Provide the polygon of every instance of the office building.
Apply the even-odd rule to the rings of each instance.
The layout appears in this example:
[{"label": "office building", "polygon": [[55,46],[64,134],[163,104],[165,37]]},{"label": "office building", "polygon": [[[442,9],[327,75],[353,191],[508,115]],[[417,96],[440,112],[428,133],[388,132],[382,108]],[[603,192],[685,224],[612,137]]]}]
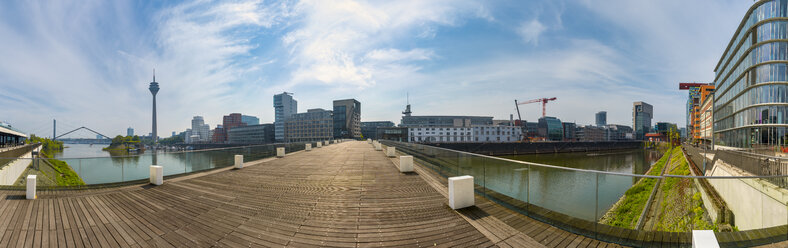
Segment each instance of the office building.
[{"label": "office building", "polygon": [[336,137],[333,134],[335,119],[332,118],[332,111],[321,109],[310,109],[305,113],[298,113],[290,115],[285,121],[285,136],[287,142],[303,142],[328,140]]},{"label": "office building", "polygon": [[579,141],[603,141],[607,140],[605,128],[595,126],[587,125],[585,126],[581,126],[576,129],[576,136]]},{"label": "office building", "polygon": [[205,124],[202,116],[194,116],[191,123],[191,135],[189,135],[191,143],[205,142],[209,142],[212,137],[209,125]]},{"label": "office building", "polygon": [[410,140],[408,135],[409,133],[409,128],[403,127],[377,127],[375,136],[376,136],[378,140],[390,140],[402,142],[409,142]]},{"label": "office building", "polygon": [[274,95],[273,99],[275,111],[275,118],[274,122],[275,128],[275,138],[277,142],[285,142],[285,122],[286,118],[293,114],[297,113],[297,101],[292,98],[292,93],[284,92],[280,94]]},{"label": "office building", "polygon": [[127,129],[127,136],[134,136],[134,129],[130,127],[128,128]]},{"label": "office building", "polygon": [[577,127],[575,123],[571,123],[565,122],[563,124],[562,122],[564,138],[562,139],[565,141],[575,141],[576,139],[576,129]]},{"label": "office building", "polygon": [[233,128],[227,131],[228,135],[228,143],[235,144],[260,144],[275,143],[274,124],[259,124],[257,125],[253,125],[241,126]]},{"label": "office building", "polygon": [[217,126],[214,130],[212,142],[217,143],[226,143],[228,140],[228,131],[232,129],[237,127],[246,126],[246,124],[242,120],[242,114],[238,113],[231,113],[233,114],[223,116],[223,122],[221,126]]},{"label": "office building", "polygon": [[465,127],[489,125],[493,125],[493,117],[473,116],[406,116],[408,115],[402,117],[400,126],[405,127]]},{"label": "office building", "polygon": [[542,117],[538,120],[538,124],[539,136],[543,137],[547,140],[552,141],[559,141],[563,140],[564,135],[563,134],[563,127],[562,122],[558,118],[546,116],[547,117]]},{"label": "office building", "polygon": [[687,103],[687,127],[691,133],[691,137],[694,141],[698,141],[701,137],[700,123],[701,113],[701,103],[712,96],[711,95],[714,91],[714,85],[695,83],[685,83],[684,86],[689,88],[689,95]]},{"label": "office building", "polygon": [[361,117],[361,111],[360,102],[354,99],[347,99],[343,100],[337,100],[333,101],[333,134],[335,139],[360,139],[361,137],[360,123]]},{"label": "office building", "polygon": [[595,114],[595,123],[597,127],[603,127],[607,125],[606,118],[607,120],[607,112],[605,111],[601,111]]},{"label": "office building", "polygon": [[522,129],[516,126],[484,125],[480,126],[465,127],[461,126],[457,127],[408,127],[408,137],[410,142],[425,143],[451,143],[474,142],[492,142],[496,143],[505,142],[514,142],[522,140]]},{"label": "office building", "polygon": [[378,139],[377,136],[377,130],[378,128],[387,127],[394,127],[395,125],[393,122],[389,121],[374,121],[370,122],[361,122],[361,130],[362,138],[365,139]]},{"label": "office building", "polygon": [[213,131],[211,135],[211,142],[214,143],[224,143],[227,139],[227,134],[226,129],[224,129],[222,125],[217,125],[217,126]]},{"label": "office building", "polygon": [[259,118],[258,118],[254,116],[242,115],[241,120],[246,126],[257,125],[259,125]]},{"label": "office building", "polygon": [[622,125],[613,124],[609,124],[605,126],[604,125],[606,136],[605,140],[610,141],[619,141],[632,140],[634,137],[632,128],[628,126]]},{"label": "office building", "polygon": [[748,10],[715,68],[715,81],[716,88],[713,101],[714,139],[716,145],[745,148],[781,145],[786,143],[786,113],[788,113],[788,51],[786,24],[781,18],[788,17],[787,5],[786,1],[774,0],[770,1],[758,1]]},{"label": "office building", "polygon": [[700,120],[700,128],[699,126],[700,132],[699,137],[700,141],[706,144],[711,144],[713,127],[712,126],[713,122],[712,118],[713,106],[713,102],[712,97],[708,97],[701,103]]},{"label": "office building", "polygon": [[645,140],[645,134],[649,133],[651,128],[651,122],[653,115],[653,106],[644,102],[641,101],[633,103],[633,126],[634,138],[638,140]]}]

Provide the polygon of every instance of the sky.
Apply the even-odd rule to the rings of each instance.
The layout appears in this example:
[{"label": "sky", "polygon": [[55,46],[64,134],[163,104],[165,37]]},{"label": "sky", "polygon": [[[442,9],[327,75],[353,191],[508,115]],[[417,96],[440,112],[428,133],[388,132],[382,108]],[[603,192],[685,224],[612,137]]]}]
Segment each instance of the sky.
[{"label": "sky", "polygon": [[[570,0],[494,0],[490,1],[434,0],[363,1],[359,0],[309,1],[1,1],[0,6],[0,119],[25,132],[51,137],[53,118],[58,120],[58,135],[83,125],[109,136],[124,134],[129,126],[139,135],[151,132],[151,95],[148,89],[154,69],[161,89],[157,96],[158,128],[161,137],[190,128],[191,117],[200,114],[213,129],[229,112],[257,116],[264,123],[273,122],[273,95],[285,91],[294,93],[300,113],[312,108],[332,109],[332,100],[354,98],[360,101],[362,121],[388,120],[398,123],[408,100],[415,115],[479,115],[502,119],[517,118],[514,102],[546,97],[558,97],[547,105],[547,115],[583,125],[594,123],[594,113],[607,110],[608,123],[632,125],[632,102],[644,101],[654,106],[654,122],[685,123],[687,92],[678,90],[678,82],[711,82],[719,59],[752,1],[728,0]],[[528,104],[520,106],[523,120],[536,121],[541,115],[541,104]],[[90,133],[81,131],[71,137],[95,137]]]}]

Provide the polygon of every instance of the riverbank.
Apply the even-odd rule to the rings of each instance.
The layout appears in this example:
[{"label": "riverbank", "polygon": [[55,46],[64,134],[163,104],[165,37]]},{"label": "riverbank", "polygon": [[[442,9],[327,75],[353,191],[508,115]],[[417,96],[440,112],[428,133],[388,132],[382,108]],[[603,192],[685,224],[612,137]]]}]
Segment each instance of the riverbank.
[{"label": "riverbank", "polygon": [[[42,159],[38,159],[38,168],[37,170],[32,163],[21,175],[22,178],[32,174],[37,175],[37,184],[41,186],[78,186],[85,185],[85,183],[79,175],[64,161],[52,158],[51,151],[48,152],[43,150],[39,154]],[[24,180],[17,180],[19,186],[24,186]]]}]

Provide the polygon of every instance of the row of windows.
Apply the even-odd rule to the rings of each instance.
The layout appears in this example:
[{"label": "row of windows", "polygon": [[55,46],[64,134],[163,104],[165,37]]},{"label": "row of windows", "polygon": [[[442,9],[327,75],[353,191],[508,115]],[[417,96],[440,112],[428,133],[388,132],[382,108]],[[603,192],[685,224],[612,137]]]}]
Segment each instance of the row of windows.
[{"label": "row of windows", "polygon": [[[412,142],[451,142],[480,141],[479,136],[472,139],[469,137],[422,137],[411,137],[410,140]],[[496,137],[495,139],[491,139],[490,137],[486,137],[486,139],[482,139],[482,141],[499,141],[497,142],[505,141],[509,142],[517,140],[506,136],[505,140],[500,137]]]},{"label": "row of windows", "polygon": [[[788,6],[788,0],[774,0],[772,1],[766,2],[754,9],[747,18],[739,33],[729,48],[734,50],[727,50],[723,55],[723,63],[725,63],[722,68],[718,68],[718,78],[714,79],[716,81],[720,80],[719,75],[726,75],[729,66],[737,60],[730,59],[728,53],[735,52],[739,53],[743,50],[747,50],[752,39],[746,39],[745,37],[750,34],[749,29],[759,22],[770,18],[779,17],[786,17],[786,6]],[[737,49],[737,46],[744,41],[746,45],[742,45],[742,48]],[[724,85],[720,83],[719,88],[724,89]],[[731,57],[737,57],[735,56],[730,56]]]},{"label": "row of windows", "polygon": [[745,128],[721,132],[714,134],[715,144],[719,145],[735,147],[749,147],[761,145],[771,146],[778,145],[788,145],[788,130],[784,127],[753,127],[751,128]]},{"label": "row of windows", "polygon": [[788,103],[788,85],[784,84],[767,84],[750,88],[743,94],[738,97],[734,100],[723,107],[719,108],[715,111],[715,120],[720,120],[729,116],[733,113],[752,105],[768,103]]},{"label": "row of windows", "polygon": [[760,106],[747,109],[719,121],[714,124],[714,130],[722,130],[749,125],[766,124],[788,124],[788,119],[784,117],[788,116],[788,106],[784,105],[780,105],[778,106]]},{"label": "row of windows", "polygon": [[[482,135],[519,135],[519,133],[517,133],[509,131],[483,131],[485,132],[481,132]],[[424,132],[423,134],[426,135],[436,135],[436,132]],[[417,135],[421,136],[422,132],[415,132],[411,131],[412,136],[413,135]],[[459,135],[471,135],[471,132],[460,132]],[[475,135],[480,135],[479,131],[474,131]],[[437,135],[444,135],[444,133],[442,132],[438,132]],[[452,133],[450,132],[446,132],[446,135],[452,135]],[[453,132],[453,135],[458,135],[458,132]]]},{"label": "row of windows", "polygon": [[[736,68],[733,73],[726,78],[720,85],[717,91],[727,95],[728,87],[734,86],[740,82],[733,84],[731,83],[735,80],[747,80],[746,77],[739,78],[739,75],[744,74],[749,67],[756,64],[772,61],[783,61],[788,60],[788,43],[784,42],[771,42],[756,46]],[[756,72],[758,78],[757,82],[775,81],[774,79],[780,76],[784,79],[785,66],[782,67],[784,73],[780,74],[776,69],[760,68],[768,65],[762,65],[757,67],[765,72]]]}]

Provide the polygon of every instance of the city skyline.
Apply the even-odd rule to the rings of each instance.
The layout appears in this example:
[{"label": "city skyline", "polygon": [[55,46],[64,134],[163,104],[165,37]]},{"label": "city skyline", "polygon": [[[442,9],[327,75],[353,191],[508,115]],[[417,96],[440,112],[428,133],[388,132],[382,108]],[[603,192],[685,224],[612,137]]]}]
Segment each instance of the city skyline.
[{"label": "city skyline", "polygon": [[[76,18],[65,12],[69,3],[56,3],[45,6],[29,3],[4,3],[0,35],[9,38],[1,48],[0,86],[8,90],[0,93],[3,120],[29,132],[51,134],[51,119],[92,127],[103,133],[123,134],[128,126],[137,128],[138,133],[149,133],[150,118],[147,85],[151,67],[158,67],[162,91],[158,103],[159,133],[186,130],[193,115],[205,116],[205,123],[220,123],[223,115],[237,112],[260,117],[260,123],[272,123],[274,116],[269,97],[282,91],[295,92],[304,109],[324,107],[326,100],[354,98],[366,104],[362,121],[399,120],[408,91],[415,115],[484,115],[506,120],[514,111],[511,101],[556,96],[559,100],[548,105],[548,115],[579,124],[594,124],[593,112],[608,111],[608,123],[631,125],[629,103],[640,100],[654,104],[654,120],[682,124],[685,116],[683,103],[686,92],[676,90],[676,83],[688,81],[709,82],[714,78],[713,68],[741,19],[728,16],[741,16],[751,3],[745,1],[701,2],[662,1],[653,3],[563,1],[507,2],[484,4],[469,2],[421,2],[373,3],[348,1],[322,7],[320,2],[276,3],[206,3],[174,2],[137,5],[127,2],[89,3]],[[523,106],[524,120],[536,121],[540,106]],[[333,26],[324,26],[322,19],[346,16]],[[117,24],[117,31],[95,24],[99,22]],[[700,21],[694,14],[699,11],[711,16]],[[647,10],[655,14],[644,18],[639,13]],[[681,40],[696,40],[689,45]]]}]

